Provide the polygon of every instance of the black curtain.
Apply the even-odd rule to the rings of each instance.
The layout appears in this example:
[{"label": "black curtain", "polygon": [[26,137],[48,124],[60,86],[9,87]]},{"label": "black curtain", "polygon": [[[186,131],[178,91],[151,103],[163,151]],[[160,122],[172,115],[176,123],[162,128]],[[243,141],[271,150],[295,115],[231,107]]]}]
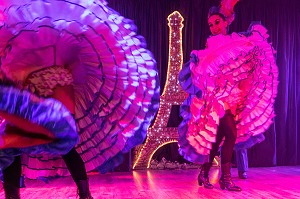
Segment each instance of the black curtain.
[{"label": "black curtain", "polygon": [[[278,94],[275,104],[275,111],[276,115],[273,125],[265,132],[266,140],[250,149],[248,152],[250,166],[300,165],[300,47],[300,2],[297,0],[242,0],[235,6],[236,18],[230,27],[230,32],[245,32],[252,21],[260,21],[269,31],[270,36],[269,40],[277,52],[276,57],[279,70],[279,81]],[[171,13],[176,10],[180,12],[184,18],[183,41],[183,46],[184,62],[188,61],[190,52],[194,49],[199,49],[204,48],[206,40],[209,34],[207,22],[207,13],[209,8],[213,5],[218,5],[219,1],[215,0],[108,0],[108,5],[125,17],[133,20],[137,26],[139,34],[145,37],[148,45],[148,49],[153,53],[156,60],[159,72],[162,90],[164,86],[166,78],[168,58],[168,33],[167,16]]]}]

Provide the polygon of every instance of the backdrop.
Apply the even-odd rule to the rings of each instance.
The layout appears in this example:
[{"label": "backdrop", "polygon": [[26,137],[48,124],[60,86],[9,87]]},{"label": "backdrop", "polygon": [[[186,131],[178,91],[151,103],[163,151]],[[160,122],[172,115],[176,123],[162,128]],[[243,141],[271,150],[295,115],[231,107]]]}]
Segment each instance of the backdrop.
[{"label": "backdrop", "polygon": [[[236,18],[230,27],[230,32],[245,32],[252,21],[260,21],[269,31],[270,36],[269,40],[277,52],[276,57],[279,70],[279,80],[278,95],[275,104],[275,109],[276,115],[273,125],[265,132],[266,140],[250,149],[248,152],[250,166],[300,165],[300,53],[300,0],[241,0],[235,7],[236,14]],[[165,83],[167,70],[168,52],[168,33],[167,16],[171,13],[176,10],[180,12],[184,18],[183,39],[183,44],[184,62],[188,61],[190,52],[194,49],[200,49],[205,47],[206,39],[209,35],[209,29],[207,23],[207,13],[209,8],[213,5],[218,5],[219,1],[213,0],[107,0],[110,7],[116,10],[125,17],[133,20],[137,26],[139,34],[145,37],[148,45],[148,49],[152,51],[157,61],[161,84],[162,89]],[[177,153],[171,151],[168,153]]]}]

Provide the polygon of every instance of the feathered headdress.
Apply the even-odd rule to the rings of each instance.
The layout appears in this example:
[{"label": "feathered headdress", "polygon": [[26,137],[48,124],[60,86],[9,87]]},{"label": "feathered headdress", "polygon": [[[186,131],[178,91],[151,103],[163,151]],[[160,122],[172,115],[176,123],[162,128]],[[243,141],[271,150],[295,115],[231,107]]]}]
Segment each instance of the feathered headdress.
[{"label": "feathered headdress", "polygon": [[220,5],[219,7],[214,6],[210,8],[208,15],[208,18],[213,15],[218,13],[223,15],[226,21],[230,24],[232,23],[235,17],[234,8],[234,7],[239,0],[221,0]]}]

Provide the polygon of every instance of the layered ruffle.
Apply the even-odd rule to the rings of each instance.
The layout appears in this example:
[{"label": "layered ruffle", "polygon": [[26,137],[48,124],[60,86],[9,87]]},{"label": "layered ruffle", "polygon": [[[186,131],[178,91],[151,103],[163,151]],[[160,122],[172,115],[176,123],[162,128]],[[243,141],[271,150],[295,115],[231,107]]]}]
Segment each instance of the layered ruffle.
[{"label": "layered ruffle", "polygon": [[[75,121],[70,113],[60,102],[53,99],[42,99],[28,92],[11,87],[4,86],[0,86],[0,111],[15,117],[23,118],[30,123],[43,127],[50,133],[49,137],[53,138],[53,141],[47,144],[42,144],[35,146],[27,147],[18,149],[2,149],[0,153],[0,168],[2,169],[8,166],[14,160],[14,156],[20,155],[21,153],[25,153],[33,155],[37,154],[41,154],[62,155],[68,153],[77,143],[79,139],[76,127]],[[1,122],[1,134],[5,134],[8,132],[5,131],[6,121]],[[3,146],[0,148],[5,148],[5,142],[0,142]]]},{"label": "layered ruffle", "polygon": [[187,160],[191,162],[198,163],[206,162],[208,157],[209,156],[199,154],[191,144],[190,146],[190,144],[186,138],[187,137],[188,129],[188,124],[192,116],[190,109],[190,107],[193,98],[200,98],[202,97],[202,93],[200,89],[192,83],[192,79],[191,75],[190,65],[192,62],[197,63],[199,59],[193,53],[189,62],[183,65],[178,77],[181,87],[188,93],[188,97],[187,98],[182,104],[180,107],[180,115],[183,119],[178,128],[179,137],[178,141],[179,149],[178,148],[179,154],[180,154]]},{"label": "layered ruffle", "polygon": [[[49,67],[56,66],[63,66],[71,71],[74,80],[73,85],[75,93],[75,117],[79,131],[80,141],[76,148],[83,159],[88,171],[99,169],[104,172],[120,164],[122,154],[129,152],[131,148],[143,142],[146,136],[147,129],[158,109],[159,103],[159,84],[156,63],[151,53],[145,48],[146,44],[143,38],[136,34],[136,27],[131,20],[126,19],[107,6],[105,1],[84,1],[76,0],[68,1],[60,0],[44,1],[40,0],[34,1],[8,1],[13,3],[6,7],[5,14],[5,22],[0,31],[0,35],[3,39],[0,44],[0,52],[2,56],[2,68],[6,75],[15,82],[24,82],[30,73]],[[27,161],[25,171],[28,177],[55,175],[64,175],[66,168],[60,159],[49,157],[39,157],[27,156]],[[51,172],[40,171],[43,167]]]},{"label": "layered ruffle", "polygon": [[236,150],[236,151],[244,149],[248,149],[252,147],[256,144],[263,142],[265,139],[265,138],[264,134],[257,134],[259,135],[249,137],[249,139],[245,140],[247,141],[237,143],[236,145],[235,143],[234,150]]},{"label": "layered ruffle", "polygon": [[230,109],[234,116],[237,127],[237,142],[244,142],[252,136],[259,135],[269,128],[275,115],[273,108],[275,98],[277,94],[278,76],[278,70],[274,58],[274,51],[271,45],[267,41],[268,36],[264,27],[256,24],[251,26],[246,36],[241,34],[234,33],[230,35],[219,35],[210,37],[207,42],[207,47],[205,50],[193,51],[191,54],[193,58],[190,63],[191,75],[192,83],[184,79],[183,84],[191,83],[202,91],[202,98],[191,95],[181,107],[184,119],[179,129],[180,140],[185,140],[180,142],[180,151],[182,155],[189,158],[195,162],[203,162],[197,160],[199,154],[205,157],[209,154],[213,142],[215,142],[219,120],[225,115],[225,110]]}]

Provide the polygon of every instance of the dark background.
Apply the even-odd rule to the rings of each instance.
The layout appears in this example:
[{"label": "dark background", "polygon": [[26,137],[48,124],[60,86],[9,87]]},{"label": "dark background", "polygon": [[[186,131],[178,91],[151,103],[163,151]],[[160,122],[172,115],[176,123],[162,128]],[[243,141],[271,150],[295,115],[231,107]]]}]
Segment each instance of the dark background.
[{"label": "dark background", "polygon": [[[260,21],[269,31],[270,36],[269,40],[277,52],[276,57],[277,63],[279,70],[279,81],[278,94],[275,104],[275,111],[276,115],[273,125],[265,132],[266,140],[248,150],[249,166],[300,165],[300,79],[300,1],[296,0],[241,0],[235,7],[236,14],[236,18],[230,27],[230,32],[241,32],[246,31],[252,21]],[[144,36],[147,42],[149,50],[153,53],[156,60],[161,82],[161,87],[163,91],[166,78],[168,58],[168,35],[169,29],[167,23],[167,16],[176,10],[180,12],[184,19],[183,38],[183,46],[184,62],[188,61],[190,52],[194,49],[199,49],[204,48],[209,32],[207,21],[207,13],[209,8],[213,5],[218,5],[219,1],[213,0],[107,0],[109,6],[127,18],[134,20],[138,30],[138,34]],[[179,154],[173,146],[172,149],[165,150],[168,156]]]}]

